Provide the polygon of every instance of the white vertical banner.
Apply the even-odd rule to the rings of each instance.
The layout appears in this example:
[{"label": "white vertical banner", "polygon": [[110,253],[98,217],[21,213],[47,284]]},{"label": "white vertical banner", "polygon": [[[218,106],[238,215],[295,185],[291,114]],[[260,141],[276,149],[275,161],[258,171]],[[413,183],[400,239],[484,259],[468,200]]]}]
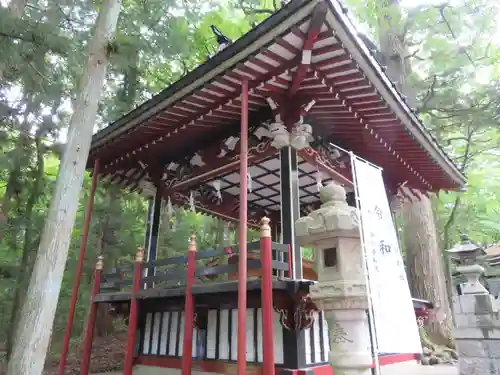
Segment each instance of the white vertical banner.
[{"label": "white vertical banner", "polygon": [[373,341],[379,354],[386,354],[421,353],[422,349],[419,332],[403,261],[382,175],[382,169],[351,154],[352,158],[353,177],[358,206],[363,249],[366,264],[371,302],[373,324],[376,337]]}]

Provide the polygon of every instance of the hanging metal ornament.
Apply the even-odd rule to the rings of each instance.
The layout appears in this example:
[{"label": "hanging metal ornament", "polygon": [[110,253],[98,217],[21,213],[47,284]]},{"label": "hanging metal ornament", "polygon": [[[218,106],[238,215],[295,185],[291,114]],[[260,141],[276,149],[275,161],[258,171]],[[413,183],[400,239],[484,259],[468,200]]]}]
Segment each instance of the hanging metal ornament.
[{"label": "hanging metal ornament", "polygon": [[193,192],[190,192],[189,201],[190,210],[193,212],[196,212],[195,206],[195,202]]},{"label": "hanging metal ornament", "polygon": [[277,118],[276,122],[269,124],[269,130],[271,135],[273,139],[271,146],[272,146],[278,149],[285,147],[290,145],[290,134],[287,129],[283,122],[278,119]]},{"label": "hanging metal ornament", "polygon": [[295,125],[294,129],[290,137],[291,141],[291,146],[299,150],[310,146],[310,144],[314,139],[312,135],[312,126],[308,124],[303,124],[303,117],[301,116],[299,121]]},{"label": "hanging metal ornament", "polygon": [[227,148],[232,151],[234,151],[238,142],[239,142],[239,137],[236,137],[230,136],[224,143]]},{"label": "hanging metal ornament", "polygon": [[215,180],[210,183],[214,188],[216,192],[216,196],[220,203],[221,201],[222,203],[222,197],[220,187],[221,189],[221,183],[219,180]]},{"label": "hanging metal ornament", "polygon": [[321,171],[317,168],[316,174],[315,176],[317,189],[318,191],[319,192],[323,186],[322,177]]},{"label": "hanging metal ornament", "polygon": [[175,217],[172,202],[170,197],[169,196],[167,203],[167,210],[168,222],[170,227],[172,231],[175,231]]},{"label": "hanging metal ornament", "polygon": [[252,178],[250,173],[248,171],[247,174],[247,184],[248,192],[252,193]]},{"label": "hanging metal ornament", "polygon": [[167,214],[169,218],[173,216],[173,207],[172,202],[170,197],[169,196],[167,203]]},{"label": "hanging metal ornament", "polygon": [[145,170],[147,168],[147,164],[146,164],[139,160],[138,162],[142,169]]}]

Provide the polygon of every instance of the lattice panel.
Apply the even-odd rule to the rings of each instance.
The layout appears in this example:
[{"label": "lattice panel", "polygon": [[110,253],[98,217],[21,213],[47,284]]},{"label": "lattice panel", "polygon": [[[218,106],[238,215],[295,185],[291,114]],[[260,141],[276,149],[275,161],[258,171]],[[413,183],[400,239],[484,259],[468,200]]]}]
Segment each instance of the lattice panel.
[{"label": "lattice panel", "polygon": [[[255,165],[249,166],[248,170],[251,177],[251,191],[248,192],[248,202],[265,210],[276,211],[280,211],[280,162],[279,158],[272,158]],[[319,196],[316,179],[317,170],[312,166],[300,158],[298,160],[299,183],[300,205],[314,204],[319,201]],[[238,197],[240,196],[240,173],[231,173],[218,178],[222,192]],[[333,181],[323,173],[322,178],[323,184]]]}]

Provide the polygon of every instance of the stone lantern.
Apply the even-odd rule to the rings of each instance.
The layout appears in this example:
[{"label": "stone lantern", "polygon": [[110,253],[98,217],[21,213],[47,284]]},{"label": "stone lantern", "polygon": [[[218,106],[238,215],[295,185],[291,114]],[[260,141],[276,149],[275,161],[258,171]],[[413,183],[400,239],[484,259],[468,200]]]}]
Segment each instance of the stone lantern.
[{"label": "stone lantern", "polygon": [[320,190],[321,207],[295,222],[296,235],[301,246],[313,248],[318,281],[311,289],[311,298],[324,313],[328,326],[330,345],[329,362],[337,373],[347,375],[370,375],[373,360],[369,324],[367,311],[368,307],[367,287],[364,274],[363,257],[356,208],[349,206],[346,201],[346,193],[343,187],[331,183]]},{"label": "stone lantern", "polygon": [[481,276],[485,271],[483,267],[477,263],[478,257],[486,255],[486,253],[483,248],[473,243],[466,235],[461,235],[461,242],[457,244],[451,249],[446,251],[450,254],[451,260],[457,265],[456,270],[457,272],[465,277],[467,282],[460,284],[461,294],[488,294],[488,292],[479,280]]},{"label": "stone lantern", "polygon": [[466,236],[462,235],[461,242],[447,251],[457,266],[456,271],[461,275],[465,276],[467,282],[460,284],[459,294],[452,297],[455,326],[452,331],[458,355],[459,374],[489,374],[496,375],[500,374],[498,349],[500,345],[500,300],[489,294],[487,290],[479,280],[484,271],[483,267],[477,264],[478,258],[486,253],[481,247],[473,243]]}]

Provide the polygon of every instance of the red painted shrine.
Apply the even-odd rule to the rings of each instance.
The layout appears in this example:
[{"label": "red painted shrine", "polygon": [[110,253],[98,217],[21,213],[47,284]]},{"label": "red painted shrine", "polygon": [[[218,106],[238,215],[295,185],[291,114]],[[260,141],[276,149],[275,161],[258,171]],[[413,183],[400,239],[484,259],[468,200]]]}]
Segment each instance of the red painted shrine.
[{"label": "red painted shrine", "polygon": [[[129,340],[127,344],[124,374],[154,374],[229,373],[287,374],[332,373],[328,363],[332,337],[322,313],[308,295],[314,272],[304,260],[295,235],[295,221],[320,206],[318,186],[334,183],[344,186],[347,201],[352,205],[352,174],[347,150],[383,168],[383,175],[389,197],[418,191],[423,193],[457,189],[465,184],[465,179],[429,134],[358,36],[338,1],[293,0],[278,12],[177,82],[94,136],[88,166],[92,170],[94,187],[98,180],[106,180],[151,198],[154,203],[144,252],[138,248],[135,264],[104,272],[100,261],[96,270],[93,306],[89,322],[91,328],[98,303],[109,303],[129,317]],[[184,256],[162,259],[156,257],[160,207],[163,203],[187,207],[238,224],[240,242],[223,249],[198,249],[194,233]],[[81,374],[87,374],[93,330],[88,328]],[[248,227],[260,229],[262,238],[257,242],[247,242]],[[381,364],[412,359],[416,356],[379,358]],[[65,351],[63,347],[60,375],[64,368]]]}]

